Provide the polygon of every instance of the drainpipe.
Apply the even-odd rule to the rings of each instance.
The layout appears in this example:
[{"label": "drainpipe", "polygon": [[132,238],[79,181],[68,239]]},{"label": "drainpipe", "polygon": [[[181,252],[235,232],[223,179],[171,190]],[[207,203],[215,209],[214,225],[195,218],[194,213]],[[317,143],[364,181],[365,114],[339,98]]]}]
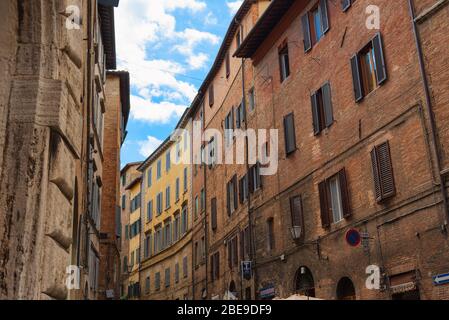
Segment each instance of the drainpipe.
[{"label": "drainpipe", "polygon": [[412,21],[412,25],[418,56],[420,70],[426,101],[426,108],[429,115],[431,128],[430,127],[432,149],[435,158],[438,174],[439,183],[444,207],[445,218],[444,221],[444,227],[447,226],[449,218],[449,209],[447,191],[446,191],[444,175],[442,172],[441,157],[440,158],[441,152],[439,146],[435,116],[432,107],[432,103],[428,80],[426,74],[422,45],[415,17],[415,10],[412,0],[408,0],[410,17]]}]

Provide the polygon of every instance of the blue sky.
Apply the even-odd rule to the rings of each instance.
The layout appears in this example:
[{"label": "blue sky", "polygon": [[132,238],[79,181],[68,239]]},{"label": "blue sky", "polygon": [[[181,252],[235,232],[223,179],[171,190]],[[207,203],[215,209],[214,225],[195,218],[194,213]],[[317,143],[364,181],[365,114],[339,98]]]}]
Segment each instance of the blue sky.
[{"label": "blue sky", "polygon": [[122,166],[129,162],[143,160],[155,150],[160,143],[167,138],[187,106],[189,106],[215,58],[230,21],[243,1],[239,0],[122,0],[116,11],[116,34],[118,69],[130,71],[131,81],[131,111],[127,129],[128,135],[123,147],[121,156]]}]

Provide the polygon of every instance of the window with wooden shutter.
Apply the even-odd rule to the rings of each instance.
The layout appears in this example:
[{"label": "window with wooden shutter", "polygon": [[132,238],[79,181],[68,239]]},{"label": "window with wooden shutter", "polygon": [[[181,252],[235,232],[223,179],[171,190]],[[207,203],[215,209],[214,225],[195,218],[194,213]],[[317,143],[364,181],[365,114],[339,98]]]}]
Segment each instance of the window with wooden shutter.
[{"label": "window with wooden shutter", "polygon": [[304,15],[301,18],[302,30],[303,28],[304,48],[305,52],[308,52],[315,44],[319,42],[322,37],[329,31],[330,27],[329,17],[328,10],[328,5],[327,0],[319,0],[319,2],[314,6]]},{"label": "window with wooden shutter", "polygon": [[330,84],[328,81],[321,89],[323,101],[324,116],[325,124],[326,128],[330,127],[333,123],[334,122],[333,113],[332,103],[331,94],[331,89]]},{"label": "window with wooden shutter", "polygon": [[225,64],[226,70],[226,78],[229,78],[230,74],[230,56],[228,51],[226,54],[226,60]]},{"label": "window with wooden shutter", "polygon": [[382,38],[380,33],[377,33],[373,39],[372,42],[374,53],[376,72],[377,80],[377,84],[380,85],[387,80],[387,74],[383,50]]},{"label": "window with wooden shutter", "polygon": [[288,78],[290,74],[289,57],[288,46],[286,42],[279,50],[279,58],[280,78],[280,82],[282,82],[287,78]]},{"label": "window with wooden shutter", "polygon": [[293,239],[296,240],[303,238],[304,231],[303,226],[303,213],[302,200],[301,196],[295,196],[290,199],[290,204],[292,233]]},{"label": "window with wooden shutter", "polygon": [[321,215],[322,227],[325,228],[329,228],[330,226],[330,214],[329,199],[327,185],[326,181],[322,181],[324,182],[319,183],[319,193],[320,203]]},{"label": "window with wooden shutter", "polygon": [[393,196],[396,194],[396,190],[390,152],[389,142],[388,141],[376,147],[371,152],[372,165],[376,197],[376,200],[379,202]]},{"label": "window with wooden shutter", "polygon": [[237,179],[237,175],[234,175],[232,180],[233,182],[233,199],[234,209],[235,211],[238,207],[238,190]]},{"label": "window with wooden shutter", "polygon": [[296,139],[295,135],[294,118],[293,113],[291,113],[284,117],[284,134],[285,144],[286,154],[289,155],[295,151],[296,149]]},{"label": "window with wooden shutter", "polygon": [[328,128],[332,125],[334,121],[333,112],[330,83],[328,82],[325,84],[313,94],[311,98],[312,104],[312,108],[313,126],[314,134],[317,135],[326,128]]},{"label": "window with wooden shutter", "polygon": [[351,0],[341,0],[341,4],[343,12],[346,12],[351,6]]},{"label": "window with wooden shutter", "polygon": [[209,89],[209,106],[212,107],[214,103],[214,88],[213,84],[210,84]]},{"label": "window with wooden shutter", "polygon": [[216,198],[212,198],[211,201],[211,224],[212,230],[216,230],[217,228],[217,200]]},{"label": "window with wooden shutter", "polygon": [[360,74],[360,66],[359,59],[358,55],[354,55],[351,59],[351,63],[353,80],[353,81],[355,100],[357,102],[361,101],[363,99],[362,84]]},{"label": "window with wooden shutter", "polygon": [[303,33],[304,51],[307,52],[312,48],[312,44],[311,40],[310,29],[309,16],[310,15],[306,14],[301,17],[301,18]]},{"label": "window with wooden shutter", "polygon": [[328,15],[328,10],[327,1],[329,0],[320,0],[320,12],[321,16],[322,30],[323,34],[327,33],[329,31],[330,27]]},{"label": "window with wooden shutter", "polygon": [[349,191],[347,179],[346,171],[344,168],[338,173],[340,185],[341,198],[342,202],[343,214],[344,218],[349,218],[352,214],[350,203]]}]

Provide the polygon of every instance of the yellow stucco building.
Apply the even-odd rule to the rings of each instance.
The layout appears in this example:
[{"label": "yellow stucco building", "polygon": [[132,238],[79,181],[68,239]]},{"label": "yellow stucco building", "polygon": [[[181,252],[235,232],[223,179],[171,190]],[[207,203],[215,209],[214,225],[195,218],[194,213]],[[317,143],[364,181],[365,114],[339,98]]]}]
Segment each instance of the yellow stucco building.
[{"label": "yellow stucco building", "polygon": [[[186,130],[174,139],[167,138],[142,164],[138,169],[142,174],[142,209],[141,219],[142,223],[141,244],[141,261],[140,271],[141,299],[159,300],[174,299],[191,299],[191,266],[192,262],[191,231],[191,195],[190,191],[191,183],[190,167],[188,163],[190,158],[190,136]],[[190,129],[187,119],[186,112],[178,124],[177,129]]]}]

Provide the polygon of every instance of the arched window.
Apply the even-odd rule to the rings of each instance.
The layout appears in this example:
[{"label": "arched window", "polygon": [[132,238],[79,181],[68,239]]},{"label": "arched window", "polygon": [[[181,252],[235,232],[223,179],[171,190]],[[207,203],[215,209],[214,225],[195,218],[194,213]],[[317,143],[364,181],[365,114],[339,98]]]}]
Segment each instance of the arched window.
[{"label": "arched window", "polygon": [[313,276],[311,272],[307,267],[303,266],[298,269],[298,270],[296,274],[296,278],[295,289],[298,294],[305,296],[311,297],[315,297],[315,288]]},{"label": "arched window", "polygon": [[355,288],[352,281],[348,278],[347,277],[343,277],[338,283],[337,288],[337,299],[340,300],[356,300],[356,297]]}]

